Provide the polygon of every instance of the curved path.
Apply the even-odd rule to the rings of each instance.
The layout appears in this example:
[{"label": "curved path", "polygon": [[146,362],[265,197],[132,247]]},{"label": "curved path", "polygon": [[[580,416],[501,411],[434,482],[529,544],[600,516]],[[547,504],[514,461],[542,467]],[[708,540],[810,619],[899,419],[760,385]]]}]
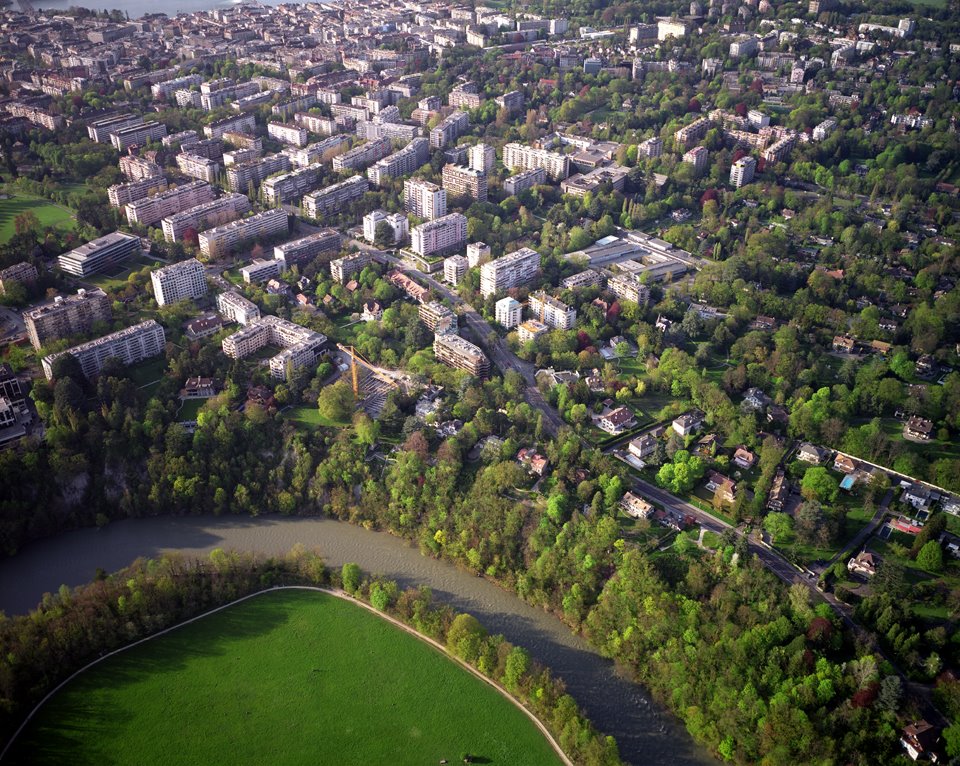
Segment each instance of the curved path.
[{"label": "curved path", "polygon": [[75,672],[52,690],[36,705],[0,752],[1,762],[17,739],[33,718],[48,701],[77,677],[99,664],[120,653],[258,596],[273,592],[289,590],[303,590],[324,593],[355,604],[363,608],[433,647],[447,659],[454,662],[491,687],[522,711],[527,718],[531,720],[547,741],[565,766],[574,766],[570,760],[544,724],[524,705],[501,685],[461,659],[449,653],[443,645],[390,615],[379,611],[369,604],[353,597],[341,589],[332,589],[314,586],[277,586],[252,593],[203,613],[101,656]]},{"label": "curved path", "polygon": [[563,680],[581,708],[600,730],[616,737],[623,759],[640,766],[700,766],[717,763],[697,745],[675,719],[652,702],[642,687],[630,681],[552,615],[527,604],[495,584],[461,570],[451,564],[422,556],[416,548],[387,534],[328,519],[312,518],[195,516],[142,518],[115,522],[102,529],[83,529],[27,546],[18,556],[0,562],[0,609],[10,614],[27,612],[47,592],[54,592],[62,584],[73,586],[90,581],[98,568],[113,572],[140,556],[150,557],[169,552],[199,557],[218,547],[274,554],[285,552],[298,543],[317,550],[331,568],[354,561],[366,571],[396,580],[402,587],[425,585],[432,588],[437,599],[476,616],[490,630],[525,648]]}]

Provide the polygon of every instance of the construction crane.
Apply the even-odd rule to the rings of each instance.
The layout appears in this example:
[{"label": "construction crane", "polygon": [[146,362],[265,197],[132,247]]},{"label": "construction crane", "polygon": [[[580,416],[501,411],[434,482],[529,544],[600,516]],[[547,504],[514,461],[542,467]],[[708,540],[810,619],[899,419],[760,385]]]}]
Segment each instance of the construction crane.
[{"label": "construction crane", "polygon": [[355,349],[351,345],[350,350],[352,384],[353,392],[355,397],[359,397],[359,390],[358,375],[355,354]]},{"label": "construction crane", "polygon": [[364,363],[368,368],[371,374],[378,379],[392,386],[396,386],[396,381],[379,371],[379,369],[357,352],[353,346],[345,346],[338,343],[337,346],[341,351],[349,355],[350,359],[351,367],[352,386],[355,397],[359,397],[359,377],[357,359]]}]

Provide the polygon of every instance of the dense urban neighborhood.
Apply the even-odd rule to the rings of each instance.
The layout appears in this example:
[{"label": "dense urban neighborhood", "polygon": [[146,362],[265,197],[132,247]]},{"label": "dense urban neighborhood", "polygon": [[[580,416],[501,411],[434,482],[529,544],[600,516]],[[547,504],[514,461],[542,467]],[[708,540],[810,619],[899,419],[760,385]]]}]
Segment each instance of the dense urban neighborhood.
[{"label": "dense urban neighborhood", "polygon": [[[950,2],[725,0],[593,2],[245,3],[178,15],[43,9],[15,0],[0,12],[0,542],[6,557],[43,538],[135,517],[170,515],[325,516],[398,535],[554,614],[651,693],[713,757],[736,764],[960,763],[960,134],[960,7]],[[573,763],[640,762],[640,755],[568,723],[559,700],[549,726]],[[14,651],[26,635],[12,618],[1,620],[0,700],[11,722],[26,712]],[[533,700],[536,689],[516,674],[505,687]],[[480,647],[461,657],[490,676]]]}]

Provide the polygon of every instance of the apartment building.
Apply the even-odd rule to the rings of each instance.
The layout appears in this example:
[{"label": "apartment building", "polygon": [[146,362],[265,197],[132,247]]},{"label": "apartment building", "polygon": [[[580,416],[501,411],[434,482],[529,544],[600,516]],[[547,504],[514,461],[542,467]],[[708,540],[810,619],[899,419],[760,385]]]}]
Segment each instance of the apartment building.
[{"label": "apartment building", "polygon": [[404,181],[404,208],[406,212],[426,220],[433,220],[447,214],[447,191],[436,184],[423,179],[413,178]]},{"label": "apartment building", "polygon": [[194,206],[209,202],[213,200],[215,192],[214,188],[204,181],[193,181],[166,191],[128,203],[125,207],[125,214],[129,223],[147,226],[152,226],[164,218]]},{"label": "apartment building", "polygon": [[658,137],[652,137],[641,142],[638,147],[638,155],[645,158],[659,158],[663,153],[663,141]]},{"label": "apartment building", "polygon": [[712,122],[707,117],[699,118],[689,125],[679,128],[674,135],[674,139],[677,146],[681,148],[687,148],[704,138],[709,130],[712,126]]},{"label": "apartment building", "polygon": [[64,125],[64,117],[60,115],[54,115],[44,109],[31,105],[19,102],[8,102],[3,107],[8,113],[14,116],[23,118],[33,124],[51,131],[60,130]]},{"label": "apartment building", "polygon": [[503,164],[509,170],[529,170],[541,167],[551,179],[555,181],[565,179],[569,174],[569,158],[565,155],[543,149],[539,149],[515,143],[509,143],[504,146],[503,153]]},{"label": "apartment building", "polygon": [[274,259],[255,259],[239,269],[243,281],[247,284],[256,284],[268,281],[279,276],[283,270],[284,262]]},{"label": "apartment building", "polygon": [[110,140],[115,149],[121,152],[126,151],[129,146],[143,146],[152,141],[159,141],[167,135],[167,129],[165,124],[157,122],[153,122],[119,129],[110,134]]},{"label": "apartment building", "polygon": [[411,249],[420,256],[427,257],[442,255],[457,251],[466,244],[466,233],[467,221],[466,217],[458,213],[453,213],[427,222],[411,229]]},{"label": "apartment building", "polygon": [[271,107],[271,114],[279,117],[284,120],[297,113],[310,108],[318,102],[315,93],[306,93],[304,95],[284,100],[276,104]]},{"label": "apartment building", "polygon": [[131,181],[136,181],[145,179],[163,177],[163,171],[157,163],[146,158],[135,155],[128,154],[121,157],[119,161],[119,168],[123,175]]},{"label": "apartment building", "polygon": [[204,127],[204,134],[209,138],[222,138],[226,132],[232,132],[253,135],[256,131],[256,122],[253,115],[243,114],[222,119],[214,122]]},{"label": "apartment building", "polygon": [[575,291],[593,286],[605,287],[606,279],[600,271],[592,269],[588,269],[565,278],[560,283],[562,288]]},{"label": "apartment building", "polygon": [[306,193],[316,187],[320,179],[322,170],[320,165],[313,165],[278,175],[272,176],[264,180],[261,186],[261,190],[265,203],[272,206],[299,199]]},{"label": "apartment building", "polygon": [[276,316],[263,316],[253,320],[240,330],[224,339],[222,343],[222,349],[227,356],[236,359],[244,358],[269,345],[278,346],[284,350],[270,359],[269,364],[272,378],[289,380],[293,372],[299,368],[311,366],[315,363],[317,355],[327,340],[325,335]]},{"label": "apartment building", "polygon": [[183,174],[209,183],[215,183],[220,175],[221,167],[218,162],[204,156],[185,152],[177,155],[176,160],[178,168]]},{"label": "apartment building", "polygon": [[238,323],[244,327],[261,316],[259,308],[253,303],[234,290],[219,293],[216,298],[216,305],[219,312],[225,321]]},{"label": "apartment building", "polygon": [[436,334],[457,333],[458,329],[458,322],[456,314],[448,307],[436,301],[428,301],[419,305],[418,316],[421,322],[430,330]]},{"label": "apartment building", "polygon": [[435,358],[440,362],[456,369],[464,370],[474,376],[482,378],[488,376],[490,371],[490,362],[480,348],[455,334],[437,334],[434,340],[433,347]]},{"label": "apartment building", "polygon": [[385,138],[366,142],[332,159],[333,169],[337,171],[342,171],[348,169],[364,169],[369,165],[387,156],[391,152],[392,144],[390,140]]},{"label": "apartment building", "polygon": [[231,131],[225,131],[220,138],[223,142],[237,149],[245,149],[257,152],[258,156],[263,150],[263,141],[261,137],[241,132]]},{"label": "apartment building", "polygon": [[402,123],[375,121],[358,121],[356,125],[356,134],[360,139],[371,140],[382,138],[387,138],[397,141],[408,142],[421,136],[421,127]]},{"label": "apartment building", "polygon": [[173,242],[182,240],[189,229],[197,233],[203,230],[224,224],[236,219],[251,210],[251,204],[247,195],[228,193],[217,199],[185,209],[175,214],[165,217],[161,222],[165,241]]},{"label": "apartment building", "polygon": [[141,242],[139,237],[119,232],[115,232],[94,240],[59,256],[58,265],[61,270],[78,277],[86,277],[118,265],[134,255],[139,255],[142,251]]},{"label": "apartment building", "polygon": [[335,135],[314,143],[311,143],[301,148],[291,147],[284,148],[283,153],[289,157],[292,164],[297,167],[305,167],[323,162],[326,159],[332,159],[333,154],[345,150],[349,145],[349,138],[341,135]]},{"label": "apartment building", "polygon": [[369,190],[369,182],[365,177],[358,175],[306,195],[303,199],[303,209],[310,218],[318,218],[325,214],[340,211],[343,207],[360,198]]},{"label": "apartment building", "polygon": [[201,253],[208,258],[218,258],[233,248],[258,239],[265,239],[288,232],[289,228],[287,213],[280,209],[271,209],[244,219],[240,219],[200,233],[199,242]]},{"label": "apartment building", "polygon": [[455,143],[458,137],[467,131],[470,125],[468,113],[459,110],[452,113],[439,123],[430,133],[429,139],[431,148],[442,148]]},{"label": "apartment building", "polygon": [[279,153],[264,157],[258,160],[236,164],[226,168],[226,176],[228,188],[233,192],[242,193],[248,192],[250,187],[257,188],[263,180],[274,174],[291,170],[292,165],[288,154]]},{"label": "apartment building", "polygon": [[188,260],[172,264],[152,271],[151,276],[155,301],[161,306],[171,304],[181,300],[188,299],[194,300],[205,296],[209,292],[203,266],[197,259],[193,258]]},{"label": "apartment building", "polygon": [[812,134],[812,139],[817,142],[825,140],[836,128],[838,123],[834,118],[828,118],[814,127]]},{"label": "apartment building", "polygon": [[506,110],[511,115],[518,112],[523,108],[525,101],[524,95],[520,91],[514,90],[497,97],[495,100],[499,107]]},{"label": "apartment building", "polygon": [[164,353],[165,337],[163,327],[152,319],[66,350],[42,358],[42,367],[47,380],[53,380],[53,368],[57,359],[66,353],[76,357],[85,376],[91,378],[100,372],[106,359],[115,357],[127,366]]},{"label": "apartment building", "polygon": [[471,169],[485,173],[490,173],[495,169],[496,153],[494,147],[483,143],[479,143],[468,148],[468,164]]},{"label": "apartment building", "polygon": [[372,256],[369,251],[361,251],[361,252],[345,256],[331,261],[330,265],[331,277],[339,283],[344,284],[351,279],[354,274],[358,273],[371,262]]},{"label": "apartment building", "polygon": [[629,273],[623,273],[610,278],[607,284],[607,289],[616,295],[618,298],[631,301],[640,305],[646,304],[649,298],[649,290],[646,285],[642,284],[636,275]]},{"label": "apartment building", "polygon": [[686,152],[683,156],[683,162],[693,166],[695,175],[700,176],[707,170],[709,163],[709,151],[704,146],[698,146]]},{"label": "apartment building", "polygon": [[469,243],[466,249],[468,268],[473,268],[479,266],[481,262],[490,258],[491,250],[489,246],[483,242]]},{"label": "apartment building", "polygon": [[27,286],[33,285],[40,278],[36,268],[30,263],[24,261],[10,266],[4,269],[0,270],[0,295],[4,295],[9,287],[15,283]]},{"label": "apartment building", "polygon": [[330,255],[338,253],[342,246],[342,239],[339,232],[330,228],[326,228],[302,238],[278,245],[274,249],[274,258],[284,262],[288,269],[296,265],[302,266],[309,263],[321,255]]},{"label": "apartment building", "polygon": [[467,259],[463,256],[459,255],[454,255],[444,259],[444,280],[450,284],[455,286],[459,284],[467,273],[469,267]]},{"label": "apartment building", "polygon": [[230,103],[230,107],[237,112],[249,112],[257,109],[261,106],[269,103],[273,100],[275,93],[271,91],[267,90],[237,98]]},{"label": "apartment building", "polygon": [[752,157],[746,156],[741,158],[732,164],[730,172],[730,183],[733,187],[738,189],[747,184],[751,183],[754,177],[756,165],[756,160]]},{"label": "apartment building", "polygon": [[307,129],[309,132],[324,136],[329,136],[348,129],[343,121],[338,122],[334,117],[334,119],[308,113],[298,112],[294,117],[295,124],[299,125]]},{"label": "apartment building", "polygon": [[466,196],[482,202],[487,200],[488,188],[487,176],[484,171],[452,164],[446,164],[442,171],[442,185],[449,195],[458,196]]},{"label": "apartment building", "polygon": [[510,195],[517,195],[537,185],[545,184],[547,181],[547,176],[546,171],[542,168],[534,168],[534,169],[522,171],[509,177],[504,180],[503,187],[505,192]]},{"label": "apartment building", "polygon": [[81,289],[74,295],[65,297],[57,296],[53,302],[23,312],[23,317],[29,339],[34,349],[40,349],[45,342],[90,332],[95,322],[109,322],[112,317],[112,303],[104,291],[98,288],[92,289]]},{"label": "apartment building", "polygon": [[110,141],[110,134],[115,131],[130,127],[143,125],[144,121],[142,116],[127,113],[102,118],[88,124],[87,127],[88,137],[96,143],[106,143]]},{"label": "apartment building", "polygon": [[542,290],[531,294],[529,298],[529,306],[531,314],[541,322],[554,329],[569,330],[575,326],[576,320],[576,310],[559,300],[547,294]]},{"label": "apartment building", "polygon": [[410,174],[430,160],[429,142],[424,138],[414,138],[407,146],[381,159],[367,169],[367,175],[371,182],[380,186],[386,179]]},{"label": "apartment building", "polygon": [[482,105],[483,97],[478,91],[477,87],[473,82],[461,84],[450,91],[448,95],[448,105],[458,109],[473,109],[478,108]]},{"label": "apartment building", "polygon": [[196,74],[192,74],[153,84],[151,88],[151,93],[154,100],[163,99],[169,99],[177,90],[188,90],[193,87],[199,87],[203,81],[201,76]]},{"label": "apartment building", "polygon": [[391,244],[396,244],[405,240],[409,234],[409,222],[406,216],[400,213],[388,214],[380,208],[364,216],[363,221],[364,238],[370,243],[374,243],[376,236],[376,230],[380,223],[388,224],[392,232]]},{"label": "apartment building", "polygon": [[761,155],[764,160],[767,164],[773,164],[785,161],[789,155],[796,141],[796,137],[791,135],[782,138],[763,151]]},{"label": "apartment building", "polygon": [[538,253],[530,248],[525,247],[486,263],[481,266],[481,280],[480,287],[481,293],[485,298],[495,294],[500,291],[526,284],[535,277],[540,267],[540,257]]},{"label": "apartment building", "polygon": [[502,326],[507,329],[511,329],[519,325],[522,320],[522,304],[513,298],[509,297],[505,297],[497,301],[495,305],[495,320]]},{"label": "apartment building", "polygon": [[123,207],[127,204],[167,190],[168,182],[162,175],[110,186],[107,191],[110,205],[118,208]]},{"label": "apartment building", "polygon": [[281,123],[269,122],[267,128],[267,132],[270,137],[287,144],[298,147],[303,147],[307,145],[308,141],[308,133],[305,128],[295,125],[289,125]]}]

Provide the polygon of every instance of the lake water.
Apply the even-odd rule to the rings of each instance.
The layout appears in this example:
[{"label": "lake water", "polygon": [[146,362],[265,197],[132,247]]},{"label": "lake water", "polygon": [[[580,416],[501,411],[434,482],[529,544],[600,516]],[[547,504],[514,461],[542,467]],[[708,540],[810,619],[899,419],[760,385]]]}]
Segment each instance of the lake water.
[{"label": "lake water", "polygon": [[[71,7],[84,7],[97,11],[118,9],[127,13],[131,20],[149,13],[164,13],[172,17],[179,13],[186,13],[230,7],[241,3],[233,0],[171,0],[151,3],[147,0],[32,0],[32,5],[38,9],[65,10]],[[260,5],[279,5],[298,0],[260,0]]]},{"label": "lake water", "polygon": [[703,766],[717,762],[694,743],[681,724],[651,701],[643,688],[627,679],[556,618],[527,604],[496,585],[444,562],[422,556],[416,548],[395,537],[330,519],[265,517],[255,518],[202,516],[198,517],[129,519],[111,524],[102,529],[83,529],[28,546],[16,556],[0,562],[0,609],[9,614],[23,613],[36,605],[44,592],[54,592],[62,584],[79,585],[92,579],[98,567],[108,571],[119,569],[139,556],[150,557],[174,551],[196,558],[218,547],[274,554],[286,552],[298,542],[319,551],[330,568],[356,561],[365,571],[395,579],[403,586],[428,585],[438,599],[477,616],[487,628],[526,648],[564,680],[570,693],[599,728],[617,739],[623,758],[637,766]]}]

